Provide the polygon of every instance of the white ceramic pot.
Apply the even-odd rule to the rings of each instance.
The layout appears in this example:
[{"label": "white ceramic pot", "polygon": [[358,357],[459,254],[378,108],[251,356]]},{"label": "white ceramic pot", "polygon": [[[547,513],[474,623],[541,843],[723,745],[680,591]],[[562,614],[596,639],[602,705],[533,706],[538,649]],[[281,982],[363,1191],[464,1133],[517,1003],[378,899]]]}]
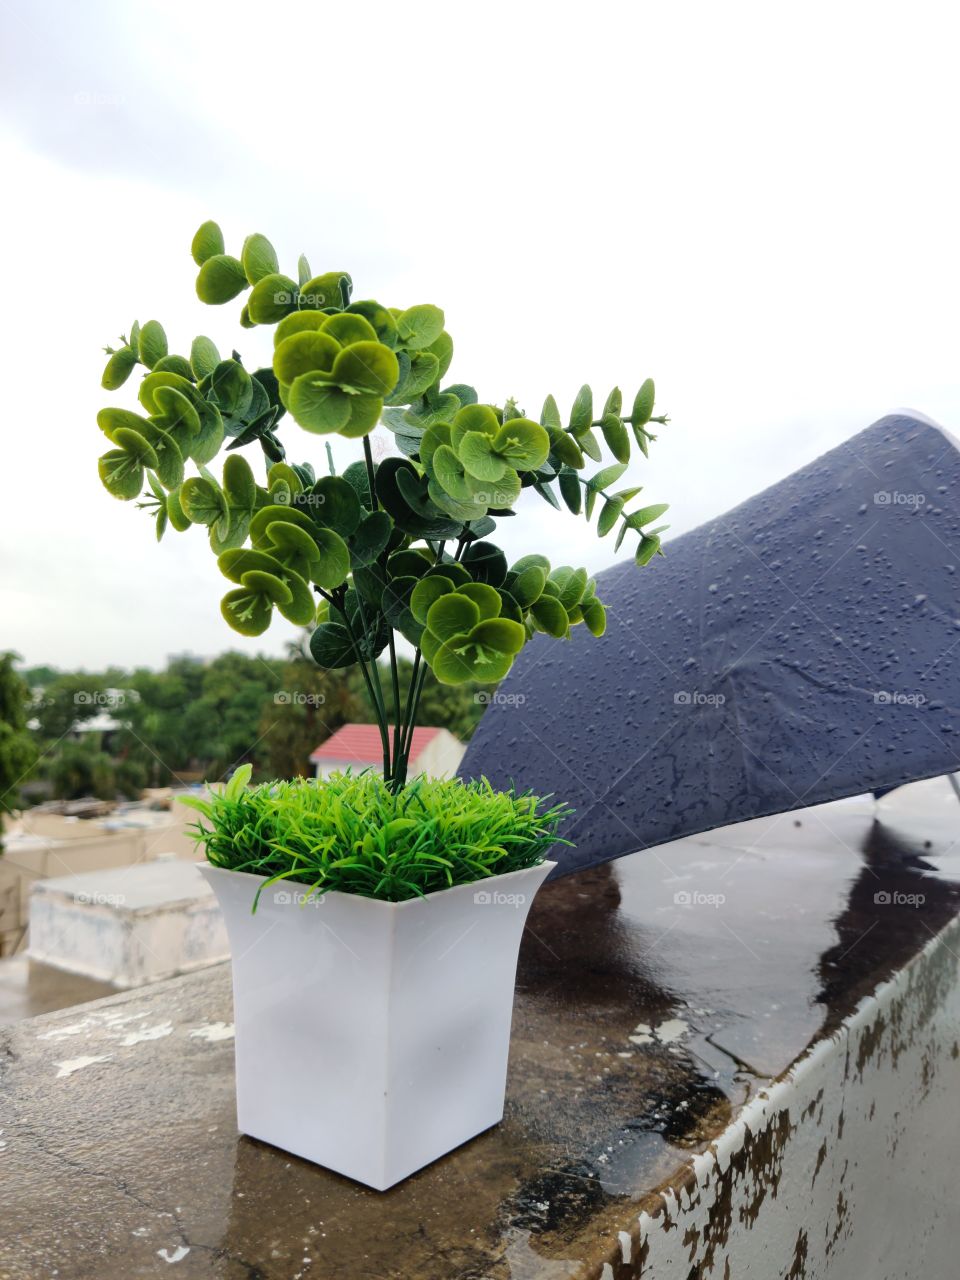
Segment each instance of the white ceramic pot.
[{"label": "white ceramic pot", "polygon": [[555,863],[547,863],[395,904],[333,891],[305,903],[308,887],[283,880],[263,891],[255,915],[250,908],[264,878],[200,864],[223,908],[232,955],[236,1040],[238,1130],[378,1189],[386,1189],[502,1119],[518,949],[527,913],[538,888]]}]

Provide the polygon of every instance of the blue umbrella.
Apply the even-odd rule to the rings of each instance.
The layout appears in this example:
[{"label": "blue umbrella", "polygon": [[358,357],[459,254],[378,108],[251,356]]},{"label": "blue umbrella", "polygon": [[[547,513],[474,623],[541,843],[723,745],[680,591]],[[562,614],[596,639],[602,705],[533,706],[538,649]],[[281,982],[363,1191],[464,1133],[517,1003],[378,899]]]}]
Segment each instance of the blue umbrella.
[{"label": "blue umbrella", "polygon": [[577,810],[561,833],[577,846],[554,851],[560,875],[719,826],[960,769],[960,454],[953,438],[927,419],[890,415],[739,507],[668,544],[666,556],[642,571],[627,561],[599,574],[597,594],[608,606],[608,631],[599,642],[577,626],[566,644],[539,636],[525,647],[470,743],[460,774],[558,795]]}]

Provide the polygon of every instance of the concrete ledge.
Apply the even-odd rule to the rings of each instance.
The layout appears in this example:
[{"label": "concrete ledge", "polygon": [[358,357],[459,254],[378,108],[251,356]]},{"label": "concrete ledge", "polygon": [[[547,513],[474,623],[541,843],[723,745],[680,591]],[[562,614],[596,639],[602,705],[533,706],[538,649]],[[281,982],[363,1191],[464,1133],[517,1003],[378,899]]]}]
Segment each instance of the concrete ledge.
[{"label": "concrete ledge", "polygon": [[30,898],[29,955],[34,960],[122,987],[134,987],[223,961],[230,954],[224,924],[212,890],[193,864],[172,857],[113,869],[55,878],[35,883]]},{"label": "concrete ledge", "polygon": [[[0,1278],[16,1280],[166,1276],[322,1280],[566,1280],[941,1280],[953,1274],[957,1212],[953,1173],[960,1080],[960,896],[954,811],[912,822],[901,810],[894,841],[866,798],[735,827],[653,850],[545,886],[532,909],[521,954],[505,1122],[383,1195],[235,1133],[228,965],[0,1030]],[[308,1108],[309,1086],[282,1079],[263,1086],[297,1090]]]}]

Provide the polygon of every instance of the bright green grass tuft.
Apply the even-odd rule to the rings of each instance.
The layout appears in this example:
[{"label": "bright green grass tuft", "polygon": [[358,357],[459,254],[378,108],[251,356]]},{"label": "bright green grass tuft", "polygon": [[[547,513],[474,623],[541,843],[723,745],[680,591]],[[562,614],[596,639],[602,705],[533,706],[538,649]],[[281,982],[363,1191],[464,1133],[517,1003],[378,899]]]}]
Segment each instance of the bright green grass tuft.
[{"label": "bright green grass tuft", "polygon": [[390,901],[399,901],[539,864],[557,839],[557,827],[572,811],[561,804],[543,808],[547,801],[528,793],[496,792],[485,779],[478,782],[417,778],[395,796],[375,772],[337,774],[327,779],[269,783],[248,789],[250,765],[237,770],[227,787],[203,800],[191,797],[182,800],[206,818],[188,829],[194,839],[205,844],[209,863],[222,868],[303,883],[318,893],[334,890]]}]

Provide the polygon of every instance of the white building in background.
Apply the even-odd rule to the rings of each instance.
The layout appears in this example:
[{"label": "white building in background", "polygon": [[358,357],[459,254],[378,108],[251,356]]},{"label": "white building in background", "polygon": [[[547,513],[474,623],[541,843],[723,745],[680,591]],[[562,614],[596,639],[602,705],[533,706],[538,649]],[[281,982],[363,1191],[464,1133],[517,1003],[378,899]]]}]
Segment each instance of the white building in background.
[{"label": "white building in background", "polygon": [[[333,773],[350,769],[355,772],[368,768],[382,772],[382,745],[378,726],[371,724],[349,724],[340,728],[311,754],[310,760],[315,766],[317,778],[325,778]],[[446,729],[426,726],[414,728],[408,771],[409,779],[421,773],[438,778],[452,777],[456,772],[465,752],[465,746]]]}]

